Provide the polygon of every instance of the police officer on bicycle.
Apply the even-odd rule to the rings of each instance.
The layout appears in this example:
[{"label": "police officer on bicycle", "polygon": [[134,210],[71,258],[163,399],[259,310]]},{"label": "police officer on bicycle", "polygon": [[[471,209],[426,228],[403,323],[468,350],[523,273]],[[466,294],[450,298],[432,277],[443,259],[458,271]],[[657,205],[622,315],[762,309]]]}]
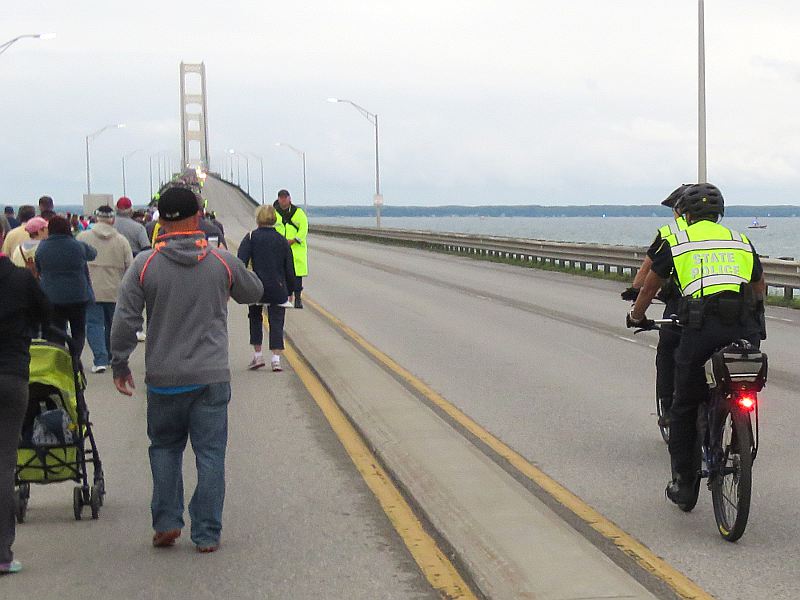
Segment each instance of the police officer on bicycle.
[{"label": "police officer on bicycle", "polygon": [[721,192],[712,184],[700,183],[686,188],[680,202],[688,225],[685,230],[668,235],[653,256],[652,268],[626,321],[628,327],[650,327],[644,313],[666,279],[673,270],[681,297],[678,315],[684,329],[676,352],[675,398],[671,410],[671,427],[669,445],[673,477],[666,489],[667,498],[679,505],[689,505],[699,490],[698,472],[700,459],[696,444],[698,407],[709,396],[704,374],[704,364],[718,348],[743,338],[757,347],[765,336],[763,324],[763,299],[766,287],[759,258],[747,237],[717,223],[724,213],[724,202]]},{"label": "police officer on bicycle", "polygon": [[[664,428],[669,426],[669,412],[673,401],[674,387],[675,361],[674,356],[680,340],[680,328],[675,325],[663,325],[659,331],[659,340],[656,351],[656,396],[660,407],[659,426]],[[673,209],[673,220],[661,227],[658,231],[630,287],[621,293],[622,299],[633,302],[637,299],[640,290],[653,265],[653,258],[665,239],[670,235],[675,234],[686,229],[688,225],[683,215],[680,201],[689,184],[683,184],[674,190],[661,204]],[[677,312],[681,295],[672,274],[655,297],[665,303],[663,317],[668,318]]]}]

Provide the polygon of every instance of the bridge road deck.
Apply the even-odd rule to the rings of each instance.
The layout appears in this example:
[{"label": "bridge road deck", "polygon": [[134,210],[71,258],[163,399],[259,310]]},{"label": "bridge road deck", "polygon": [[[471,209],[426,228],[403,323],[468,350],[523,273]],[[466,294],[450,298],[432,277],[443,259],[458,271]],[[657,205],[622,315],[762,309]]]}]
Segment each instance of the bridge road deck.
[{"label": "bridge road deck", "polygon": [[[188,523],[175,549],[152,549],[149,507],[151,482],[147,451],[143,373],[144,344],[139,345],[132,362],[137,389],[133,398],[122,397],[113,387],[111,374],[88,374],[87,398],[106,474],[108,495],[98,521],[91,521],[87,507],[80,523],[72,518],[72,483],[33,487],[26,524],[17,526],[16,556],[25,565],[22,573],[0,579],[0,598],[34,598],[45,600],[81,597],[103,599],[291,599],[324,598],[419,600],[437,598],[304,387],[286,363],[284,373],[245,370],[250,357],[246,308],[230,303],[229,315],[232,392],[227,468],[227,490],[221,550],[208,556],[197,553],[189,538]],[[187,503],[194,486],[193,454],[188,449],[184,463]],[[92,364],[87,345],[84,363]]]}]

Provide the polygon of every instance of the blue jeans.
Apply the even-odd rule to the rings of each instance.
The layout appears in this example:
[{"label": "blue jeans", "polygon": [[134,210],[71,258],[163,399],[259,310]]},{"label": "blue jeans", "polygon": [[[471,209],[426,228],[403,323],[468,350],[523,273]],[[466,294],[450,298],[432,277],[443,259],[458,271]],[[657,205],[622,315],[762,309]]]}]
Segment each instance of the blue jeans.
[{"label": "blue jeans", "polygon": [[166,531],[183,528],[184,497],[182,467],[183,451],[189,438],[196,458],[197,484],[189,505],[189,514],[191,521],[191,539],[198,546],[218,545],[222,527],[221,523],[225,492],[225,457],[227,441],[228,419],[227,409],[231,394],[230,382],[222,382],[208,385],[193,391],[172,395],[166,395],[148,391],[147,428],[150,444],[149,453],[153,482],[153,492],[151,506],[152,524],[155,531]]},{"label": "blue jeans", "polygon": [[107,366],[111,363],[110,350],[110,337],[111,329],[115,308],[115,303],[107,302],[92,302],[87,305],[86,314],[86,334],[88,342],[93,354],[95,366]]}]

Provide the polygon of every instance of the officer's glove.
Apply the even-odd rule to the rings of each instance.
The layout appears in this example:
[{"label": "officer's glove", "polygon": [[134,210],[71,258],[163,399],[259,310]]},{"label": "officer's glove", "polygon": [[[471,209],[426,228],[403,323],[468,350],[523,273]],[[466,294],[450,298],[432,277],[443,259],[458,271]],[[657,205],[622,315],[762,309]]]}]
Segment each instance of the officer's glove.
[{"label": "officer's glove", "polygon": [[654,321],[645,317],[641,319],[637,320],[632,317],[630,311],[626,316],[626,328],[633,328],[639,330],[648,330],[653,329],[655,325]]},{"label": "officer's glove", "polygon": [[623,291],[620,295],[622,299],[626,301],[635,302],[638,297],[640,288],[629,287]]}]

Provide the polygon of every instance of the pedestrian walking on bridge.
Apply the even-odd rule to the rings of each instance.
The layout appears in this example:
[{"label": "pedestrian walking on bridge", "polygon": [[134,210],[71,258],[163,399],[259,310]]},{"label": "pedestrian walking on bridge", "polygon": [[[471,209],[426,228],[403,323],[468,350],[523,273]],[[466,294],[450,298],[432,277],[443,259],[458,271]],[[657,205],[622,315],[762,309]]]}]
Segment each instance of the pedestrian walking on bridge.
[{"label": "pedestrian walking on bridge", "polygon": [[271,367],[273,371],[282,371],[280,356],[284,348],[284,336],[285,306],[294,291],[295,277],[293,260],[291,248],[285,238],[275,230],[276,214],[274,207],[268,205],[259,207],[256,213],[257,229],[247,234],[239,246],[238,256],[245,264],[249,264],[262,282],[264,289],[264,293],[259,304],[254,304],[249,307],[248,316],[250,327],[250,344],[254,346],[254,356],[248,368],[252,370],[266,366],[262,353],[263,331],[263,308],[266,304],[269,327],[269,347],[272,352]]},{"label": "pedestrian walking on bridge", "polygon": [[[28,405],[29,391],[28,387],[30,356],[29,349],[32,332],[47,324],[49,313],[49,304],[34,277],[27,270],[14,266],[5,254],[0,253],[0,342],[0,574],[19,572],[23,566],[15,559],[11,548],[15,538],[15,492],[14,488],[17,450],[24,417]],[[0,242],[4,238],[0,229]]]},{"label": "pedestrian walking on bridge", "polygon": [[142,310],[147,310],[148,326],[145,354],[145,383],[147,387],[147,429],[150,442],[149,455],[153,481],[153,492],[151,505],[154,547],[166,547],[174,544],[184,525],[184,504],[182,459],[187,439],[191,439],[198,473],[197,485],[189,505],[192,540],[200,552],[213,552],[219,548],[225,490],[225,457],[227,441],[228,407],[231,393],[228,357],[227,306],[229,297],[242,304],[252,304],[262,299],[263,287],[259,279],[234,255],[210,245],[199,228],[200,210],[194,193],[187,188],[173,187],[161,194],[158,206],[161,232],[153,249],[140,253],[124,277],[120,290],[112,328],[112,365],[115,385],[120,393],[131,396],[135,385],[128,361],[137,344],[136,332],[142,329]]},{"label": "pedestrian walking on bridge", "polygon": [[115,216],[110,206],[101,206],[95,211],[96,223],[92,229],[80,233],[76,239],[83,242],[97,250],[97,256],[88,266],[95,298],[87,306],[87,319],[86,334],[93,356],[92,373],[104,373],[110,364],[110,337],[118,290],[124,274],[133,261],[132,251],[127,239],[114,228]]},{"label": "pedestrian walking on bridge", "polygon": [[34,259],[36,268],[39,274],[41,287],[54,307],[53,325],[64,331],[69,323],[70,334],[75,342],[76,351],[79,356],[85,344],[86,332],[86,307],[93,298],[87,263],[95,259],[97,251],[87,244],[73,238],[69,222],[64,217],[56,216],[50,220],[48,228],[49,237],[38,244]]}]

